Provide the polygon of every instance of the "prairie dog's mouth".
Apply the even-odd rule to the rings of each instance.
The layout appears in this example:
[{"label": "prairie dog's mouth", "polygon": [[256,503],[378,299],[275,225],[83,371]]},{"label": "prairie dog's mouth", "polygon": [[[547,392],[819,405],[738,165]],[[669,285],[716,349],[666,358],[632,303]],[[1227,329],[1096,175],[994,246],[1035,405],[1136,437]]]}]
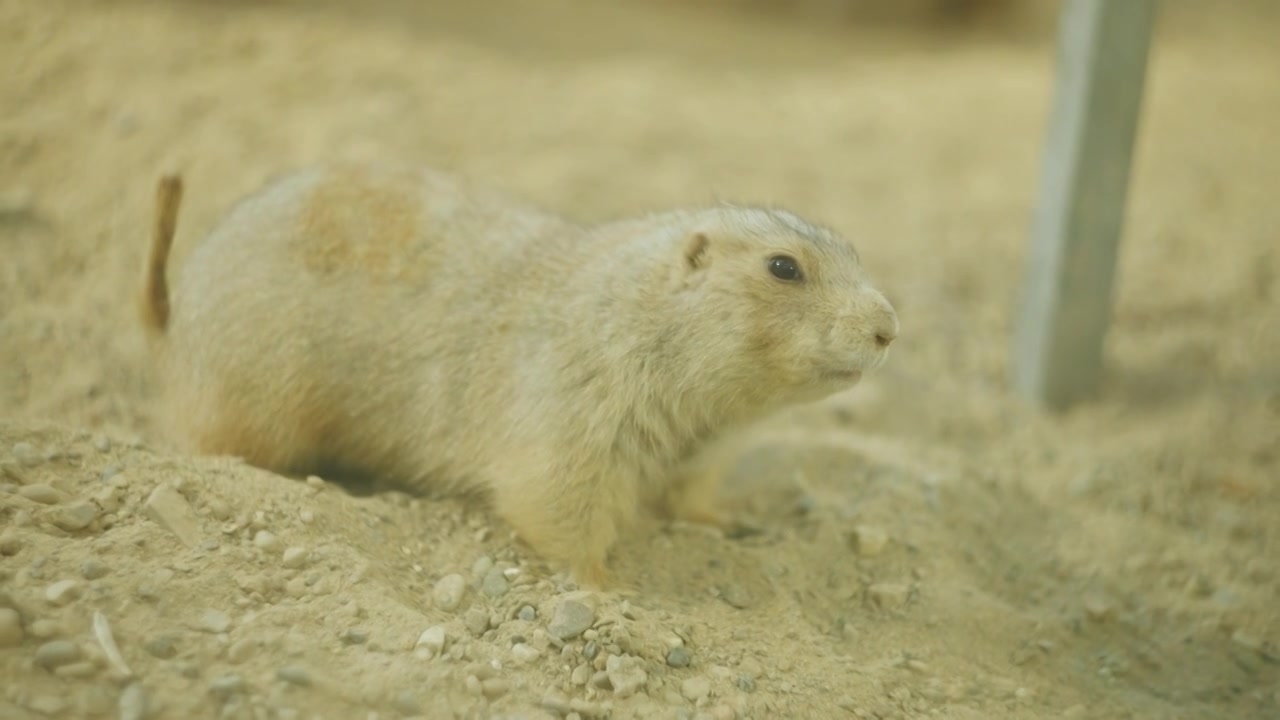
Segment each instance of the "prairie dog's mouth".
[{"label": "prairie dog's mouth", "polygon": [[820,372],[824,378],[847,383],[857,383],[861,378],[864,372],[860,369],[824,369]]}]

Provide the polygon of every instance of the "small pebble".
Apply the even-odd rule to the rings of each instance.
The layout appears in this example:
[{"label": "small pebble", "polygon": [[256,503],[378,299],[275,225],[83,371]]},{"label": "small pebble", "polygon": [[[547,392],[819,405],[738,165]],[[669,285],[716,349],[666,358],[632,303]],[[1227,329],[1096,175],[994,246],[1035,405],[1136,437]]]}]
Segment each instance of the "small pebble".
[{"label": "small pebble", "polygon": [[853,535],[857,552],[864,557],[873,557],[882,554],[889,541],[889,536],[886,531],[876,526],[860,525],[854,529]]},{"label": "small pebble", "polygon": [[504,573],[499,569],[495,567],[488,570],[483,579],[481,585],[482,592],[487,596],[494,599],[499,598],[506,594],[509,590],[510,584]]},{"label": "small pebble", "polygon": [[418,638],[415,645],[415,650],[424,650],[430,653],[431,656],[437,656],[442,652],[446,642],[446,632],[444,627],[437,625],[423,631]]},{"label": "small pebble", "polygon": [[88,580],[95,580],[105,576],[110,572],[109,567],[96,558],[88,558],[81,563],[80,570],[82,576]]},{"label": "small pebble", "polygon": [[73,678],[84,678],[96,675],[99,669],[97,664],[87,661],[81,661],[61,666],[55,669],[54,673],[60,677]]},{"label": "small pebble", "polygon": [[529,663],[540,657],[541,653],[537,648],[531,646],[526,643],[521,642],[515,644],[512,648],[512,654],[516,661],[523,664]]},{"label": "small pebble", "polygon": [[243,690],[245,685],[243,678],[235,674],[227,674],[218,677],[211,681],[209,687],[211,693],[216,697],[225,701]]},{"label": "small pebble", "polygon": [[357,628],[351,628],[345,630],[341,633],[340,638],[344,644],[351,645],[355,645],[364,644],[368,639],[368,634],[365,630]]},{"label": "small pebble", "polygon": [[452,612],[460,606],[466,591],[466,579],[461,575],[456,573],[447,575],[438,580],[433,589],[433,601],[436,607],[445,611]]},{"label": "small pebble", "polygon": [[54,640],[42,644],[37,650],[35,656],[35,663],[41,667],[51,670],[80,660],[82,656],[81,648],[76,643],[65,640]]},{"label": "small pebble", "polygon": [[12,457],[22,465],[28,467],[34,467],[42,463],[43,459],[34,446],[26,442],[18,442],[13,445],[12,450]]},{"label": "small pebble", "polygon": [[482,681],[481,686],[482,695],[492,700],[505,694],[509,691],[510,685],[507,680],[500,678],[491,678]]},{"label": "small pebble", "polygon": [[161,635],[148,639],[143,643],[143,647],[148,653],[157,658],[162,659],[171,659],[176,653],[176,648],[175,643],[172,637],[168,635]]},{"label": "small pebble", "polygon": [[537,617],[536,609],[529,605],[524,605],[517,611],[517,619],[527,622],[533,622]]},{"label": "small pebble", "polygon": [[269,551],[275,551],[279,546],[279,542],[276,536],[268,530],[259,530],[254,534],[253,542],[256,547]]},{"label": "small pebble", "polygon": [[689,652],[684,646],[677,646],[669,651],[666,657],[666,662],[668,666],[675,668],[684,668],[689,666],[691,659]]},{"label": "small pebble", "polygon": [[687,678],[681,684],[681,694],[688,700],[695,703],[706,697],[710,692],[710,680],[701,677]]},{"label": "small pebble", "polygon": [[99,514],[99,509],[95,504],[87,500],[79,500],[62,508],[53,519],[53,524],[66,531],[72,532],[82,530],[92,524]]},{"label": "small pebble", "polygon": [[57,621],[45,618],[40,618],[31,623],[29,628],[31,635],[39,639],[47,639],[63,633],[63,629]]},{"label": "small pebble", "polygon": [[145,510],[148,517],[171,532],[186,546],[192,548],[198,546],[201,538],[200,523],[185,497],[170,485],[161,483],[152,491],[145,503]]},{"label": "small pebble", "polygon": [[562,694],[555,691],[549,691],[541,697],[540,704],[542,707],[559,715],[565,715],[571,712],[572,709],[568,698]]},{"label": "small pebble", "polygon": [[476,697],[482,696],[483,686],[481,680],[474,675],[468,675],[464,682],[465,687],[468,693]]},{"label": "small pebble", "polygon": [[46,599],[53,604],[61,606],[73,601],[79,597],[83,591],[83,585],[81,581],[70,579],[56,582],[47,587],[45,593]]},{"label": "small pebble", "polygon": [[571,681],[574,686],[585,686],[590,679],[592,674],[590,666],[584,663],[574,668],[571,674]]},{"label": "small pebble", "polygon": [[125,687],[120,696],[118,703],[118,716],[120,720],[144,720],[149,712],[148,697],[140,683],[134,682]]},{"label": "small pebble", "polygon": [[1084,599],[1083,606],[1085,611],[1091,619],[1100,621],[1105,619],[1112,613],[1112,607],[1110,603],[1106,598],[1099,594],[1092,594]]},{"label": "small pebble", "polygon": [[549,634],[561,640],[569,640],[576,637],[592,626],[595,620],[595,611],[587,605],[576,600],[564,600],[557,606],[547,629]]},{"label": "small pebble", "polygon": [[309,555],[307,549],[300,547],[290,547],[284,551],[282,558],[282,566],[288,569],[296,569],[304,567],[308,563]]},{"label": "small pebble", "polygon": [[227,649],[227,657],[228,661],[234,664],[239,664],[248,660],[254,653],[256,649],[256,645],[253,641],[246,639],[241,639],[232,643]]},{"label": "small pebble", "polygon": [[47,695],[40,695],[32,698],[28,704],[29,708],[41,714],[53,716],[54,715],[60,715],[65,712],[67,705],[66,701],[57,696]]},{"label": "small pebble", "polygon": [[482,555],[473,563],[472,570],[472,579],[477,582],[481,581],[494,566],[494,562],[492,558],[486,555]]},{"label": "small pebble", "polygon": [[611,655],[606,662],[606,674],[615,696],[619,698],[627,698],[641,690],[647,681],[647,674],[640,660],[631,656]]},{"label": "small pebble", "polygon": [[58,504],[63,498],[63,494],[50,485],[43,483],[37,483],[23,486],[19,489],[18,494],[23,497],[34,502],[45,504]]},{"label": "small pebble", "polygon": [[299,686],[309,686],[312,682],[309,672],[304,667],[293,665],[279,667],[276,674],[278,679]]},{"label": "small pebble", "polygon": [[18,612],[11,608],[0,608],[0,648],[14,647],[20,645],[24,638],[24,632]]},{"label": "small pebble", "polygon": [[106,453],[110,451],[111,447],[111,442],[109,438],[103,435],[99,435],[94,439],[93,443],[96,450],[102,453]]},{"label": "small pebble", "polygon": [[906,603],[909,593],[909,589],[905,584],[891,583],[879,583],[871,585],[868,591],[869,597],[876,606],[885,609],[894,609],[902,607]]},{"label": "small pebble", "polygon": [[482,635],[489,628],[490,620],[488,612],[479,608],[474,608],[465,613],[465,624],[469,632],[478,637]]},{"label": "small pebble", "polygon": [[216,634],[224,633],[230,630],[232,623],[231,618],[224,612],[214,609],[208,609],[200,616],[199,629]]},{"label": "small pebble", "polygon": [[421,714],[421,703],[415,694],[406,690],[398,693],[393,700],[393,705],[397,711],[403,715],[413,716]]},{"label": "small pebble", "polygon": [[20,552],[23,546],[23,540],[15,533],[6,533],[0,536],[0,555],[7,556],[12,556]]}]

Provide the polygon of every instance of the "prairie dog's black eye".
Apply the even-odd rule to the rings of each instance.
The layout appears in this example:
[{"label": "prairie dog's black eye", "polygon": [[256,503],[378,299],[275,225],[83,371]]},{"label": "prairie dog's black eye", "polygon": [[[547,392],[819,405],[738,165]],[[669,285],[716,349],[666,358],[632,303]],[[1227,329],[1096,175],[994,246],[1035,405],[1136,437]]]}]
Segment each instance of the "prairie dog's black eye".
[{"label": "prairie dog's black eye", "polygon": [[770,258],[768,262],[768,267],[771,274],[778,279],[786,281],[796,281],[801,279],[801,273],[798,262],[792,257],[785,255],[777,255]]}]

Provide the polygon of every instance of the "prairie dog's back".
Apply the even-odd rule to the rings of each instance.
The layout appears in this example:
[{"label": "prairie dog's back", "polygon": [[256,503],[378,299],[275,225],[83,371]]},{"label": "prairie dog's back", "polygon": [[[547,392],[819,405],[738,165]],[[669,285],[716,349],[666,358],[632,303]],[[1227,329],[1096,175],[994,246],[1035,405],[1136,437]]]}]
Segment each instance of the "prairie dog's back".
[{"label": "prairie dog's back", "polygon": [[[546,235],[555,242],[579,231],[567,223],[431,170],[360,165],[317,168],[286,176],[240,202],[190,254],[174,290],[166,356],[176,422],[208,452],[233,452],[258,465],[311,472],[327,463],[326,453],[346,458],[395,459],[412,467],[355,468],[398,474],[421,474],[413,444],[444,440],[459,417],[434,419],[413,405],[450,400],[464,413],[468,398],[448,396],[474,384],[458,374],[483,371],[468,359],[482,355],[489,335],[476,318],[507,316],[505,290],[516,292],[530,255],[541,255],[538,240]],[[502,393],[500,373],[481,388]]]}]

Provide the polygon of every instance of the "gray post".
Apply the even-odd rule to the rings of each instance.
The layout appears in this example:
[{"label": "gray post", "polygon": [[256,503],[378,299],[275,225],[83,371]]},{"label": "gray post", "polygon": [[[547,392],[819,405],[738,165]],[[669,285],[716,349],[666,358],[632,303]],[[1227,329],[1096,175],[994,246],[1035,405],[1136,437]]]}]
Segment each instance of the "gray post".
[{"label": "gray post", "polygon": [[1111,313],[1113,279],[1155,10],[1155,0],[1064,0],[1060,22],[1056,86],[1042,169],[1012,363],[1014,389],[1042,408],[1061,409],[1094,392],[1102,369],[1103,343]]}]

